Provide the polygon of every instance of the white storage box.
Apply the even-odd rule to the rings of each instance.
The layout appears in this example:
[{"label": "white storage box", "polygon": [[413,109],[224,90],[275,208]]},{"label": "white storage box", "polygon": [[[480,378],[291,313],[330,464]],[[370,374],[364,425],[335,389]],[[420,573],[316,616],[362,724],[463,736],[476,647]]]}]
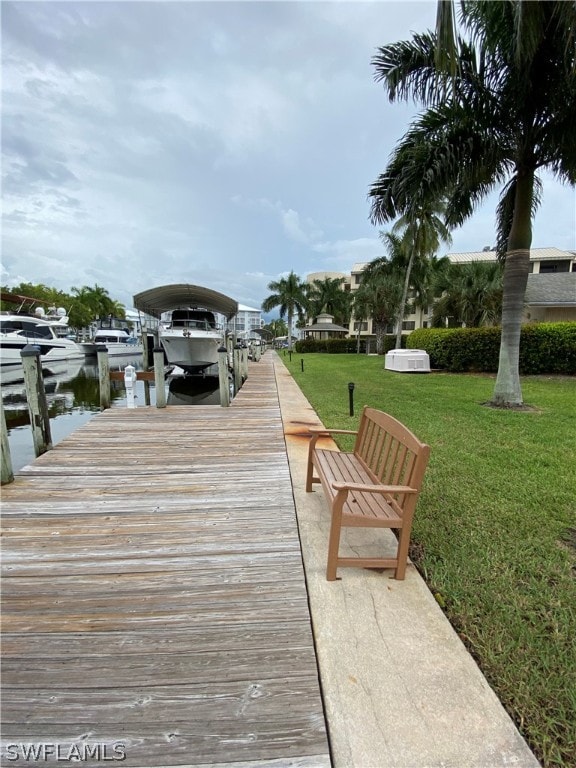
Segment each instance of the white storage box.
[{"label": "white storage box", "polygon": [[429,355],[424,350],[412,349],[392,349],[385,356],[385,369],[401,372],[419,373],[430,372],[430,366]]}]

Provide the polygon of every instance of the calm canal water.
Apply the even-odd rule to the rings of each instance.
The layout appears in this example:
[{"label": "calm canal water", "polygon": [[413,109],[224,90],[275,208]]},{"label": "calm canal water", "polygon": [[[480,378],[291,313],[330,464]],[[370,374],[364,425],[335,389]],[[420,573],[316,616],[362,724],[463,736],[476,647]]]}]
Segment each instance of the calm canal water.
[{"label": "calm canal water", "polygon": [[[100,411],[98,371],[95,358],[86,358],[61,364],[59,369],[44,369],[44,382],[49,411],[53,446],[84,424]],[[7,374],[3,372],[1,378],[3,404],[8,430],[11,456],[14,473],[32,461],[35,457],[24,383],[20,372]],[[183,376],[175,374],[165,380],[167,403],[171,405],[211,404],[218,405],[220,401],[217,380]],[[149,383],[147,395],[145,382],[137,381],[135,389],[135,406],[156,405],[156,395],[154,383]],[[111,381],[111,408],[127,407],[123,381]],[[133,357],[110,358],[110,370],[123,370],[126,365],[132,365],[138,370],[142,369],[141,354]]]}]

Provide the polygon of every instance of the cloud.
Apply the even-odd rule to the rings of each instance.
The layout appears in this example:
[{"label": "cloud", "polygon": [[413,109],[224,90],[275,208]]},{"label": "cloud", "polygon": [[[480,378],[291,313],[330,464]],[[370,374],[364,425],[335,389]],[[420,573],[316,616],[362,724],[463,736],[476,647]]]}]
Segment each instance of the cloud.
[{"label": "cloud", "polygon": [[[374,83],[371,60],[378,46],[434,26],[435,2],[425,2],[94,2],[2,3],[3,283],[43,282],[64,290],[96,282],[129,306],[133,293],[165,283],[189,281],[217,289],[250,306],[259,306],[268,293],[268,283],[293,270],[301,276],[313,271],[349,271],[354,262],[369,260],[383,253],[377,230],[369,221],[367,193],[414,113],[412,104],[389,104],[380,85]],[[574,195],[547,177],[543,205],[535,220],[533,245],[576,246],[574,242]],[[459,250],[474,250],[494,240],[494,206],[490,199],[454,237]]]}]

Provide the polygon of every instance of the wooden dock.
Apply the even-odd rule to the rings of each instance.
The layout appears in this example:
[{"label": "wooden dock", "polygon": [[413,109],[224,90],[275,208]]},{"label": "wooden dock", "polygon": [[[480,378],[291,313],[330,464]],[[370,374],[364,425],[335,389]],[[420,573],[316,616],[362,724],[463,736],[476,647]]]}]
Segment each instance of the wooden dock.
[{"label": "wooden dock", "polygon": [[103,765],[116,759],[126,766],[289,766],[326,768],[330,761],[286,449],[270,353],[251,365],[248,379],[232,406],[177,406],[106,410],[17,474],[15,482],[2,488],[2,656],[2,765],[23,764],[25,751],[35,750],[41,763],[78,757],[87,765]]}]

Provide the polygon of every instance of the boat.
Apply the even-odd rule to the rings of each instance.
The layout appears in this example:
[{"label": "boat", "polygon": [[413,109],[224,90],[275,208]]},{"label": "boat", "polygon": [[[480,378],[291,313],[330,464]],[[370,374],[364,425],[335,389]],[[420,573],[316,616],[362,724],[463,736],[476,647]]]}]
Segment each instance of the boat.
[{"label": "boat", "polygon": [[160,320],[159,331],[159,341],[164,351],[168,364],[178,366],[187,374],[209,376],[218,376],[218,356],[220,347],[225,343],[226,324],[238,311],[238,304],[235,300],[216,291],[200,286],[188,284],[174,284],[157,287],[137,294],[132,298],[136,309]]},{"label": "boat", "polygon": [[109,357],[116,356],[136,355],[142,353],[142,343],[125,329],[117,328],[100,328],[95,333],[92,339],[87,342],[78,342],[78,345],[86,356],[96,355],[99,349],[106,348],[108,352]]},{"label": "boat", "polygon": [[81,358],[84,353],[71,336],[66,314],[63,308],[50,310],[48,315],[42,307],[37,307],[33,315],[2,313],[0,317],[0,364],[2,369],[22,365],[21,351],[29,344],[39,348],[42,366],[51,363]]}]

